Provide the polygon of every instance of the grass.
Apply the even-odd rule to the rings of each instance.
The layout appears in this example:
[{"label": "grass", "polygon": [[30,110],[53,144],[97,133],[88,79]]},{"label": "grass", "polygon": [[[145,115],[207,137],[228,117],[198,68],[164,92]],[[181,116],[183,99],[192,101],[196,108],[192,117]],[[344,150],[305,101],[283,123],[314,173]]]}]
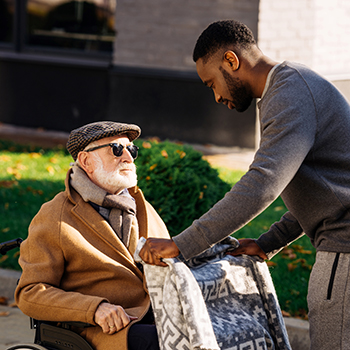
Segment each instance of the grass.
[{"label": "grass", "polygon": [[[56,194],[64,189],[64,180],[72,158],[63,149],[54,149],[46,150],[17,145],[0,140],[0,242],[19,237],[25,239],[27,235],[28,225],[43,203],[53,198]],[[303,237],[277,255],[268,263],[282,310],[286,313],[295,317],[306,318],[307,310],[306,296],[310,270],[315,258],[315,251],[307,237]],[[273,222],[278,221],[286,210],[285,205],[279,197],[274,203],[250,223],[234,234],[235,238],[257,238],[262,233],[266,231]],[[235,184],[245,172],[239,171],[234,171],[223,168],[218,168],[219,176],[231,185]],[[15,250],[0,259],[0,268],[20,269],[17,261],[19,252]]]}]

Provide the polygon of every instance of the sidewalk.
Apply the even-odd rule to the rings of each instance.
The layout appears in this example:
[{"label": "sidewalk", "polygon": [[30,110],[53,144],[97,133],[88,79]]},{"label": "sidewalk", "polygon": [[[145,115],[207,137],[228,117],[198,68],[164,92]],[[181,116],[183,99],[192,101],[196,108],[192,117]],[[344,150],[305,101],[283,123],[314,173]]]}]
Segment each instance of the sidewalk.
[{"label": "sidewalk", "polygon": [[[19,309],[0,305],[0,350],[5,350],[11,345],[18,343],[33,343],[34,335],[34,331],[30,329],[29,318],[22,313]],[[235,147],[222,147],[211,145],[203,145],[191,144],[194,148],[203,153],[203,158],[207,160],[210,164],[238,170],[247,171],[254,155],[254,150],[248,149],[242,149]],[[18,127],[11,125],[0,124],[0,139],[6,139],[21,143],[29,143],[44,147],[50,147],[60,145],[65,146],[68,137],[68,133]],[[306,321],[290,318],[285,318],[286,326],[293,350],[309,350],[308,322]],[[18,272],[0,269],[0,296],[8,297],[12,302],[13,294],[19,276]],[[8,313],[8,316],[1,316],[2,312]]]}]

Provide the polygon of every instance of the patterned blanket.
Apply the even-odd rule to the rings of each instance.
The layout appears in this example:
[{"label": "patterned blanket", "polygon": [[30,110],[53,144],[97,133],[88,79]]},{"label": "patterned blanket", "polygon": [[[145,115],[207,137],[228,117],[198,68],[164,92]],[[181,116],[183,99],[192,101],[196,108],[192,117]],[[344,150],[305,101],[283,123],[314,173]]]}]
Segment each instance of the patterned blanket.
[{"label": "patterned blanket", "polygon": [[[191,349],[212,350],[222,349],[231,350],[287,350],[291,349],[275,290],[266,264],[259,258],[247,256],[233,257],[224,253],[228,250],[237,247],[238,241],[230,237],[197,257],[186,262],[181,258],[163,259],[169,267],[162,267],[144,264],[144,271],[154,313],[161,350],[187,350]],[[135,254],[135,260],[140,261],[138,254],[145,241],[141,239]]]}]

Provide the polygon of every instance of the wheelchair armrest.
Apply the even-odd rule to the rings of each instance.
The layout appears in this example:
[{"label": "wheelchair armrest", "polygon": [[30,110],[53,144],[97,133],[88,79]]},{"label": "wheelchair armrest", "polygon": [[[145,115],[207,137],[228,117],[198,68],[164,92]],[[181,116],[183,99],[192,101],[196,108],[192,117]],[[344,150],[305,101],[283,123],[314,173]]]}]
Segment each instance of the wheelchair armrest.
[{"label": "wheelchair armrest", "polygon": [[82,328],[93,327],[93,325],[88,323],[74,321],[70,322],[56,322],[40,320],[30,318],[30,323],[31,329],[37,329],[41,323],[47,324],[66,329],[70,329],[72,327]]},{"label": "wheelchair armrest", "polygon": [[40,320],[31,319],[31,323],[35,331],[34,343],[42,346],[46,349],[57,350],[65,350],[69,349],[82,350],[94,350],[88,342],[82,337],[74,331],[70,329],[71,326],[80,327],[93,326],[87,323],[79,322],[66,322],[60,323],[54,322],[38,321]]}]

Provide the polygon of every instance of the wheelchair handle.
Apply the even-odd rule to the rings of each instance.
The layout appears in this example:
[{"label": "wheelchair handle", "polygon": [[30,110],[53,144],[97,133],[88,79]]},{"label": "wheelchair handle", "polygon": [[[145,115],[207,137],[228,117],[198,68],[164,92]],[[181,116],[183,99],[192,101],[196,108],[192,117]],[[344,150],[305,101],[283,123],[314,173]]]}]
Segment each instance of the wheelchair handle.
[{"label": "wheelchair handle", "polygon": [[9,251],[17,247],[19,247],[23,240],[24,239],[18,238],[6,242],[0,243],[0,255],[4,255]]}]

